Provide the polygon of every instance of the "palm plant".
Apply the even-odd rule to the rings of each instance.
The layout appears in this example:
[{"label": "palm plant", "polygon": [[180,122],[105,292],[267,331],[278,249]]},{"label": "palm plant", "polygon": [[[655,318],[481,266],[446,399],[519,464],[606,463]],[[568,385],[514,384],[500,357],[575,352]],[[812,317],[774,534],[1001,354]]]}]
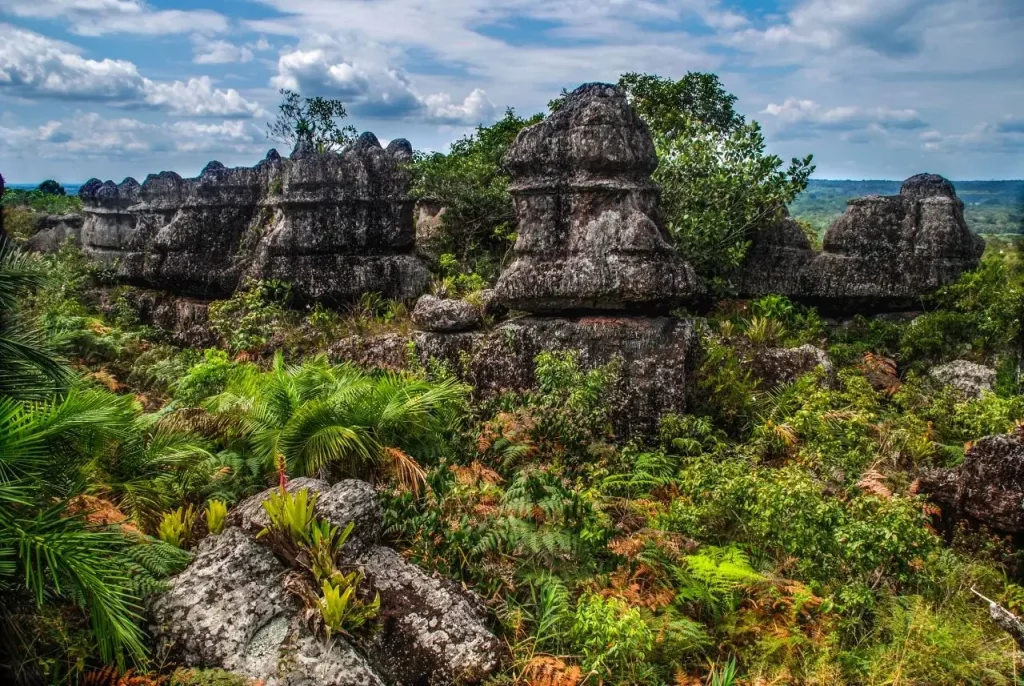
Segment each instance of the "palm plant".
[{"label": "palm plant", "polygon": [[38,399],[66,385],[71,378],[69,371],[55,357],[42,329],[16,311],[18,294],[26,290],[41,286],[47,278],[30,256],[20,252],[6,237],[0,236],[0,395]]},{"label": "palm plant", "polygon": [[[119,405],[114,396],[96,391],[72,391],[64,399],[30,402],[0,397],[0,595],[9,599],[29,594],[38,605],[59,600],[70,601],[87,611],[102,660],[124,662],[128,656],[141,659],[146,652],[138,625],[139,609],[132,582],[125,570],[123,555],[132,542],[121,530],[90,525],[81,514],[71,514],[69,507],[71,497],[83,491],[82,470],[90,451],[122,436]],[[15,606],[5,600],[0,606],[6,608]]]},{"label": "palm plant", "polygon": [[269,471],[281,456],[290,474],[309,476],[353,475],[371,477],[379,470],[390,471],[402,483],[416,491],[424,481],[424,472],[413,455],[435,458],[443,443],[443,436],[459,419],[466,388],[453,380],[431,382],[410,375],[387,372],[372,376],[350,365],[332,366],[322,356],[295,366],[287,366],[279,353],[270,371],[262,374],[250,366],[239,369],[228,383],[225,392],[207,401],[206,407],[215,414],[230,418],[246,440],[248,449],[261,460]]},{"label": "palm plant", "polygon": [[214,456],[208,451],[208,442],[175,422],[162,419],[159,415],[138,415],[130,397],[119,398],[119,426],[123,427],[122,438],[106,450],[96,450],[86,467],[90,491],[111,501],[132,520],[146,530],[153,530],[163,511],[175,504],[192,499],[200,490],[208,485],[217,466]]}]

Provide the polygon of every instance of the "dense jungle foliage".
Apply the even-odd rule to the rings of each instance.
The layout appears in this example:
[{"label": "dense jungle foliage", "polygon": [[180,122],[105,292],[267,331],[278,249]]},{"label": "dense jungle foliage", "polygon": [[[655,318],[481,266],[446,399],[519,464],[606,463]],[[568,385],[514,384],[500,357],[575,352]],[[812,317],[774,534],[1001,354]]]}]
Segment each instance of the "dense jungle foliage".
[{"label": "dense jungle foliage", "polygon": [[[292,309],[288,284],[264,283],[210,308],[219,346],[204,350],[177,347],[165,333],[139,322],[129,289],[69,245],[56,255],[28,256],[6,243],[0,253],[0,675],[4,683],[107,684],[155,684],[240,686],[245,681],[221,672],[178,669],[148,651],[142,616],[145,600],[187,563],[199,539],[218,533],[231,506],[288,475],[356,476],[374,482],[384,504],[388,543],[417,563],[465,584],[483,597],[511,658],[491,684],[726,684],[1017,685],[1021,666],[1012,641],[993,624],[974,590],[1024,614],[1024,564],[1014,543],[982,529],[942,530],[936,508],[916,493],[915,480],[925,468],[958,465],[970,441],[1011,430],[1024,419],[1021,371],[1024,276],[1021,238],[990,237],[982,266],[921,304],[925,313],[910,321],[882,317],[836,322],[781,297],[721,301],[706,319],[691,413],[663,418],[658,436],[615,436],[605,397],[618,369],[583,370],[573,354],[538,357],[538,389],[481,402],[442,365],[397,372],[359,369],[332,361],[332,346],[345,336],[409,330],[409,306],[368,295],[346,310]],[[439,260],[435,289],[475,298],[498,268],[515,228],[498,159],[524,121],[510,111],[502,121],[456,145],[449,157],[420,157],[422,194],[441,198],[473,237]],[[632,94],[641,109],[676,111],[710,93],[719,106],[694,108],[703,127],[733,130],[756,155],[759,134],[731,110],[732,101],[708,78],[670,82],[634,77]],[[778,389],[762,388],[743,360],[759,348],[808,344],[826,349],[836,366],[834,380],[817,371]],[[325,624],[332,632],[375,623],[374,608],[341,601],[357,581],[340,575],[329,554],[314,572]],[[267,535],[281,544],[334,551],[346,533],[315,531],[302,503],[279,501]],[[995,391],[970,400],[936,384],[926,371],[954,359],[976,360],[999,371]],[[764,188],[718,216],[734,227],[758,202],[781,201],[803,184],[809,159],[784,172],[775,160],[758,167]],[[717,238],[690,233],[691,245],[710,247]],[[741,247],[745,229],[727,239]],[[683,116],[679,131],[698,125]]]}]

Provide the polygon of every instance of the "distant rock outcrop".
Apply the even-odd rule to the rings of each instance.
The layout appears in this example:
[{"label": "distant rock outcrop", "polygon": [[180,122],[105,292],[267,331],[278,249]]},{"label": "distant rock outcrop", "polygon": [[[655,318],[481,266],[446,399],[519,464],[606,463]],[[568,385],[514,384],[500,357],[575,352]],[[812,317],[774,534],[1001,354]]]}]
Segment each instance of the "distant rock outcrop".
[{"label": "distant rock outcrop", "polygon": [[749,297],[775,293],[818,306],[825,311],[883,311],[910,308],[923,296],[958,279],[962,273],[978,266],[985,242],[968,228],[963,217],[963,205],[950,182],[938,175],[922,174],[906,179],[898,196],[871,196],[849,200],[847,210],[825,233],[822,252],[814,251],[799,225],[786,215],[757,236],[739,276],[741,291]]},{"label": "distant rock outcrop", "polygon": [[64,215],[41,215],[36,222],[36,232],[25,244],[25,250],[42,253],[55,253],[69,240],[75,247],[81,247],[81,232],[84,222],[84,217],[79,214],[68,214]]},{"label": "distant rock outcrop", "polygon": [[624,92],[613,85],[593,83],[578,87],[549,118],[520,132],[503,161],[513,176],[511,188],[519,224],[514,263],[502,274],[496,287],[498,298],[510,308],[543,314],[579,312],[664,312],[692,298],[701,290],[692,267],[674,250],[662,225],[658,208],[660,191],[649,177],[658,164],[649,129],[627,102]]},{"label": "distant rock outcrop", "polygon": [[184,179],[171,171],[149,176],[141,186],[132,178],[117,185],[92,179],[80,189],[85,213],[82,241],[86,254],[116,267],[118,276],[128,282],[201,297],[226,297],[252,279],[275,279],[290,282],[299,300],[341,304],[373,290],[391,298],[413,298],[425,290],[429,274],[414,254],[413,201],[409,196],[410,175],[405,163],[412,157],[408,141],[394,140],[385,151],[372,134],[365,134],[341,153],[319,153],[299,145],[290,159],[283,159],[273,149],[256,167],[228,169],[218,162],[210,162],[198,178]]}]

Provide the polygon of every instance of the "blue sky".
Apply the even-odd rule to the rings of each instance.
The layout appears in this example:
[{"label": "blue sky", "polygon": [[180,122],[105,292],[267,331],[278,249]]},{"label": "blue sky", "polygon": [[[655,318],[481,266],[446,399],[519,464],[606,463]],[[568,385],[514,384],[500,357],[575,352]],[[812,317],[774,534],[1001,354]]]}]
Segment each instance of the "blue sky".
[{"label": "blue sky", "polygon": [[373,131],[383,140],[406,136],[416,148],[441,150],[480,123],[492,122],[508,105],[525,115],[539,110],[563,88],[594,80],[612,81],[628,70],[678,77],[690,70],[715,71],[738,98],[739,111],[762,124],[771,150],[784,158],[814,153],[820,178],[902,178],[924,170],[958,178],[1024,178],[1024,0],[297,0],[0,0],[0,171],[10,182],[33,182],[49,177],[73,183],[93,176],[116,179],[168,169],[192,176],[213,158],[229,165],[254,164],[274,143],[265,137],[265,122],[273,116],[280,88],[342,98],[357,129]]}]

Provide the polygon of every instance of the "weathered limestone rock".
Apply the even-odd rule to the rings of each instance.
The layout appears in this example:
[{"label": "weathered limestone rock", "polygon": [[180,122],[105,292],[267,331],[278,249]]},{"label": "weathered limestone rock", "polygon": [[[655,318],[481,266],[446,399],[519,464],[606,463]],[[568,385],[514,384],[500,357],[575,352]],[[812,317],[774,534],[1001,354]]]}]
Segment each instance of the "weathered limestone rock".
[{"label": "weathered limestone rock", "polygon": [[408,194],[412,176],[406,165],[413,155],[409,142],[398,138],[383,150],[373,133],[365,133],[339,155],[302,153],[285,164],[280,178],[280,197],[271,201],[274,211],[248,276],[292,282],[302,299],[338,304],[354,300],[364,293],[377,291],[390,298],[411,299],[425,291],[430,275],[414,253],[413,199]]},{"label": "weathered limestone rock", "polygon": [[470,594],[404,560],[398,553],[378,545],[383,515],[372,486],[350,479],[331,485],[316,479],[300,478],[289,481],[288,491],[304,488],[317,493],[316,514],[342,529],[353,521],[356,527],[340,553],[347,568],[359,569],[364,575],[361,592],[381,594],[382,610],[378,630],[356,640],[360,652],[342,638],[329,644],[305,629],[299,604],[285,589],[287,571],[269,550],[255,542],[255,535],[269,523],[261,503],[276,489],[251,497],[230,512],[227,529],[219,536],[204,539],[191,566],[172,580],[172,589],[152,602],[153,633],[159,645],[192,666],[219,667],[257,678],[270,678],[269,683],[320,686],[393,683],[403,686],[426,686],[439,683],[479,683],[497,669],[504,653]]},{"label": "weathered limestone rock", "polygon": [[225,669],[255,679],[265,679],[270,686],[306,683],[327,686],[382,686],[383,682],[359,653],[343,639],[335,638],[330,644],[311,634],[302,621],[298,601],[286,591],[282,580],[287,571],[270,551],[239,529],[229,527],[219,535],[206,538],[200,543],[194,560],[183,572],[170,580],[171,589],[157,596],[150,606],[151,632],[159,652],[188,666]]},{"label": "weathered limestone rock", "polygon": [[425,295],[419,298],[412,314],[412,318],[417,327],[424,331],[443,332],[453,332],[470,330],[480,326],[482,319],[481,311],[465,300],[457,299],[440,298],[430,295]]},{"label": "weathered limestone rock", "polygon": [[83,249],[90,256],[115,267],[120,278],[129,283],[163,289],[176,294],[212,297],[227,297],[236,289],[244,263],[239,258],[243,240],[260,217],[259,203],[273,166],[279,162],[270,157],[255,168],[228,169],[218,162],[210,162],[198,177],[187,180],[172,172],[150,175],[141,186],[131,178],[118,185],[91,180],[80,189],[85,215],[82,237]]},{"label": "weathered limestone rock", "polygon": [[[511,320],[487,331],[453,333],[417,332],[411,337],[416,362],[423,364],[432,359],[444,363],[451,371],[470,384],[479,398],[489,398],[506,391],[523,391],[536,386],[535,357],[543,351],[577,351],[582,369],[592,369],[617,360],[619,379],[606,395],[617,434],[623,438],[655,430],[662,414],[685,411],[699,340],[694,321],[667,317],[592,316],[579,318],[527,317]],[[361,346],[344,345],[332,348],[332,358],[369,366],[400,367],[408,364],[407,340],[390,333],[386,342],[377,337]]]},{"label": "weathered limestone rock", "polygon": [[412,199],[408,196],[411,175],[404,164],[412,155],[407,141],[396,140],[384,151],[372,134],[365,134],[341,153],[318,153],[300,145],[287,161],[272,150],[256,167],[230,169],[212,161],[196,179],[183,179],[172,171],[150,176],[141,186],[131,178],[118,185],[93,179],[80,189],[85,211],[82,241],[86,254],[117,267],[118,276],[127,282],[164,289],[173,293],[205,297],[227,297],[250,279],[277,279],[291,283],[299,301],[318,300],[332,305],[347,302],[373,290],[394,298],[413,298],[425,290],[429,274],[413,253]]},{"label": "weathered limestone rock", "polygon": [[[141,322],[157,327],[165,332],[176,345],[200,349],[217,346],[221,340],[209,323],[209,302],[184,296],[169,295],[163,292],[143,289],[134,289],[120,294],[134,310]],[[99,305],[105,312],[112,313],[118,304],[110,300],[110,291],[102,291]]]},{"label": "weathered limestone rock", "polygon": [[956,280],[963,272],[977,267],[985,242],[968,228],[963,217],[963,205],[950,182],[937,175],[923,174],[906,179],[898,196],[871,196],[849,200],[847,211],[825,233],[822,252],[815,252],[796,224],[786,217],[757,236],[740,275],[741,292],[752,297],[775,292],[834,311],[879,311],[911,308],[925,295]]},{"label": "weathered limestone rock", "polygon": [[393,550],[379,546],[371,549],[358,560],[370,590],[380,593],[382,601],[381,614],[385,619],[383,628],[375,637],[370,652],[384,674],[397,683],[424,686],[439,683],[452,684],[479,683],[499,667],[501,650],[498,640],[486,627],[481,613],[467,599],[466,594],[451,583],[426,574],[418,567],[407,562]]},{"label": "weathered limestone rock", "polygon": [[966,454],[963,464],[959,468],[933,470],[920,479],[920,489],[942,508],[944,518],[951,522],[962,520],[985,525],[998,532],[1018,535],[1024,533],[1024,428],[1019,428],[1015,433],[986,437],[978,440]]},{"label": "weathered limestone rock", "polygon": [[979,398],[984,391],[993,391],[996,382],[997,372],[989,367],[963,360],[956,360],[930,370],[929,374],[941,384],[951,386],[968,398]]},{"label": "weathered limestone rock", "polygon": [[331,345],[329,352],[330,357],[335,360],[350,362],[362,367],[396,370],[405,368],[408,361],[408,346],[411,340],[408,336],[397,333],[389,333],[369,336],[355,335],[343,338]]},{"label": "weathered limestone rock", "polygon": [[547,119],[520,132],[503,161],[514,177],[510,187],[520,225],[513,264],[501,275],[496,288],[499,298],[511,308],[541,314],[604,311],[663,312],[692,298],[700,289],[692,268],[670,245],[658,211],[659,190],[649,177],[658,164],[648,127],[627,103],[624,92],[612,85],[592,83],[581,86],[566,98],[561,108]]},{"label": "weathered limestone rock", "polygon": [[794,348],[762,348],[754,351],[748,358],[752,375],[761,381],[762,388],[769,389],[794,382],[799,378],[820,368],[826,380],[831,381],[835,374],[833,364],[827,353],[819,348],[808,344]]},{"label": "weathered limestone rock", "polygon": [[69,214],[65,215],[42,215],[37,221],[36,232],[25,244],[24,248],[28,251],[43,253],[56,253],[69,240],[77,247],[81,247],[81,232],[84,221],[84,216],[77,214]]}]

